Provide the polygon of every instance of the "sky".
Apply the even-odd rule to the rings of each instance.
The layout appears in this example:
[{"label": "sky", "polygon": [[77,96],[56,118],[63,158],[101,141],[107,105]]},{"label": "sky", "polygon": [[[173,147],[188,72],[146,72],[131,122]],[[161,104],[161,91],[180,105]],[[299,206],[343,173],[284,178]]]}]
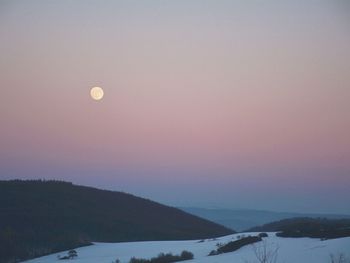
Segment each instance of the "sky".
[{"label": "sky", "polygon": [[[127,192],[173,206],[193,206],[217,208],[240,208],[303,212],[350,213],[350,4],[345,0],[292,0],[288,1],[256,0],[178,0],[120,1],[62,0],[0,1],[0,179],[57,179],[90,186]],[[94,86],[103,87],[105,95],[101,101],[92,101],[89,91]]]}]

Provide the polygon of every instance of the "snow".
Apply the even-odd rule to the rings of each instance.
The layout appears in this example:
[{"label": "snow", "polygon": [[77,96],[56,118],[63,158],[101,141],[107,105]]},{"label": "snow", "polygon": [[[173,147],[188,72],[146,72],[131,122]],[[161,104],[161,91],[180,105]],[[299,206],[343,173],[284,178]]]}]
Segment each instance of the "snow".
[{"label": "snow", "polygon": [[[236,234],[213,239],[206,239],[203,243],[198,240],[182,241],[159,241],[137,242],[109,243],[95,243],[92,246],[77,248],[78,258],[71,260],[57,260],[58,255],[64,256],[68,252],[63,252],[57,253],[27,261],[27,263],[111,263],[118,258],[122,263],[128,263],[131,257],[144,258],[149,258],[157,256],[161,252],[165,253],[170,252],[174,254],[179,254],[184,250],[191,251],[194,255],[194,259],[185,262],[192,263],[229,263],[233,262],[242,263],[248,262],[252,263],[257,262],[252,245],[245,246],[237,251],[214,256],[207,256],[210,251],[216,249],[216,243],[225,243],[237,239],[237,236],[243,234]],[[268,250],[272,250],[278,247],[278,255],[277,262],[286,263],[330,263],[330,254],[339,255],[341,252],[350,258],[350,237],[322,241],[318,239],[304,238],[288,238],[276,237],[275,233],[269,233],[268,237],[264,239]],[[244,235],[256,235],[259,233],[244,233]],[[261,246],[264,242],[258,242],[256,246]]]}]

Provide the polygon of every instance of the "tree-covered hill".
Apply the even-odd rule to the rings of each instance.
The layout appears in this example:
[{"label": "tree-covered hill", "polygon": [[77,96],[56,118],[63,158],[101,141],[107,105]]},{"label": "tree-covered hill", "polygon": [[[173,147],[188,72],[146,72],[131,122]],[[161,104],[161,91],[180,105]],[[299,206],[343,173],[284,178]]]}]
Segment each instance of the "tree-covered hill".
[{"label": "tree-covered hill", "polygon": [[233,231],[222,226],[186,213],[178,209],[170,207],[145,199],[121,192],[101,190],[89,187],[73,185],[72,183],[56,181],[28,181],[15,180],[11,181],[0,181],[0,262],[9,262],[38,256],[83,245],[88,245],[91,241],[108,242],[152,240],[171,240],[208,238],[233,233]]},{"label": "tree-covered hill", "polygon": [[278,221],[252,228],[247,232],[264,231],[269,232],[271,231],[278,232],[277,235],[283,237],[306,237],[327,239],[345,237],[350,236],[350,219],[336,219],[314,218],[292,218]]}]

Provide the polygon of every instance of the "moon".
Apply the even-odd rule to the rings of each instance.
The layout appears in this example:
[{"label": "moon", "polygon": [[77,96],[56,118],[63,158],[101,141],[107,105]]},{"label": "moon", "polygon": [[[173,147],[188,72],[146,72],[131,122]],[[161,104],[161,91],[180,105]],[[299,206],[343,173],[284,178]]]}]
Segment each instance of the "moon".
[{"label": "moon", "polygon": [[102,99],[104,95],[104,92],[102,88],[100,87],[94,87],[90,90],[90,94],[92,98],[93,99],[97,101],[98,101]]}]

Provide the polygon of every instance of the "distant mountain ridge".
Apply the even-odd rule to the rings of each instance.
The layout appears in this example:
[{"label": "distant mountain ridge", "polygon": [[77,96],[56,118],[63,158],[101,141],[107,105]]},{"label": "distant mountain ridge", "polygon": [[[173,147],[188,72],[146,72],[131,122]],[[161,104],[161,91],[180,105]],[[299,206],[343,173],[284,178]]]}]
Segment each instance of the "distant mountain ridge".
[{"label": "distant mountain ridge", "polygon": [[301,213],[278,212],[266,211],[262,210],[236,209],[213,209],[193,207],[179,207],[184,211],[189,213],[206,219],[236,230],[237,231],[244,231],[254,227],[266,224],[272,222],[284,219],[300,217],[320,218],[337,219],[346,218],[350,218],[350,215],[332,214]]},{"label": "distant mountain ridge", "polygon": [[71,183],[58,181],[29,181],[14,180],[10,181],[0,181],[0,262],[12,262],[55,252],[88,244],[92,241],[108,242],[154,240],[174,240],[210,238],[230,234],[235,231],[209,221],[187,213],[179,209],[170,207],[125,193],[101,190],[95,188],[75,185]]}]

